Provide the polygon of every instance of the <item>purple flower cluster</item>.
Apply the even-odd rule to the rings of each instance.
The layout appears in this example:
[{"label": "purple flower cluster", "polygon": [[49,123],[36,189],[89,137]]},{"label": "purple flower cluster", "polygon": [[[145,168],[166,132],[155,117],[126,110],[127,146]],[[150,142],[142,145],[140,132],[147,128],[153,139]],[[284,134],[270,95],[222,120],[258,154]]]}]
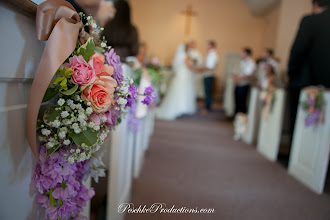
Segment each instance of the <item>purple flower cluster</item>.
[{"label": "purple flower cluster", "polygon": [[120,114],[120,111],[113,108],[112,108],[106,113],[107,119],[106,124],[109,129],[111,130],[116,126],[118,118]]},{"label": "purple flower cluster", "polygon": [[36,168],[33,180],[34,184],[38,191],[36,198],[36,202],[46,209],[47,219],[53,220],[62,219],[87,220],[87,218],[78,215],[83,211],[83,207],[86,206],[86,202],[92,198],[95,193],[93,189],[87,189],[82,183],[82,177],[89,171],[85,167],[87,161],[77,162],[71,165],[70,163],[66,161],[64,155],[66,151],[63,147],[58,151],[53,153],[48,157],[46,157],[46,147],[41,145],[39,158],[40,162]]},{"label": "purple flower cluster", "polygon": [[315,124],[317,124],[320,118],[320,113],[321,113],[320,111],[316,109],[317,110],[315,110],[311,113],[308,114],[305,119],[305,125],[306,127],[313,126]]},{"label": "purple flower cluster", "polygon": [[137,103],[135,102],[134,102],[131,107],[128,115],[128,126],[131,131],[135,133],[137,133],[140,129],[141,120],[138,118],[136,116]]},{"label": "purple flower cluster", "polygon": [[146,89],[145,87],[144,95],[146,96],[144,100],[141,102],[144,104],[149,105],[153,103],[154,101],[155,103],[156,98],[156,94],[155,90],[151,87],[147,87]]},{"label": "purple flower cluster", "polygon": [[122,65],[120,59],[120,57],[115,53],[114,49],[112,49],[108,52],[104,53],[105,57],[106,64],[107,64],[114,67],[114,71],[112,77],[116,80],[118,84],[122,84],[120,83],[123,82],[124,78],[123,74]]},{"label": "purple flower cluster", "polygon": [[127,98],[127,102],[126,107],[132,107],[132,104],[136,102],[138,95],[138,91],[137,87],[131,84],[128,89],[128,90],[130,94],[131,95]]}]

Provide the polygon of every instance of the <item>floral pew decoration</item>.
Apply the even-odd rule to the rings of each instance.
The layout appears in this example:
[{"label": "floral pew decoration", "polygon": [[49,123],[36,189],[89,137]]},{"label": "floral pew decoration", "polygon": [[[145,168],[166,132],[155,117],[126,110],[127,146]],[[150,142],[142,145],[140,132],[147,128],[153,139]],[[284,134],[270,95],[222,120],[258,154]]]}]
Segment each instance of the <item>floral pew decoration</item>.
[{"label": "floral pew decoration", "polygon": [[[110,49],[104,40],[99,41],[91,35],[82,34],[84,25],[89,25],[91,29],[100,27],[94,25],[92,17],[88,16],[87,23],[83,25],[79,23],[79,32],[76,36],[76,46],[72,52],[56,71],[56,75],[50,83],[43,97],[42,102],[46,102],[50,105],[37,121],[36,131],[39,142],[35,147],[33,143],[33,136],[28,135],[30,147],[36,156],[35,149],[39,148],[38,161],[33,179],[33,183],[37,190],[36,200],[45,210],[45,218],[52,220],[88,220],[82,214],[87,201],[91,199],[95,194],[93,189],[88,189],[82,182],[91,176],[97,182],[99,177],[105,176],[101,158],[97,153],[108,136],[110,131],[116,128],[131,106],[136,102],[138,95],[132,79],[124,79],[119,56],[115,53],[114,49]],[[70,4],[61,0],[49,0],[38,6],[38,14],[44,8],[46,14],[50,6],[55,6],[55,12],[62,10],[64,5],[72,14],[77,15]],[[35,94],[31,88],[27,114],[27,131],[31,132],[30,126],[31,120],[29,109],[36,107],[32,103]],[[152,104],[152,100],[146,88],[144,104]],[[35,81],[43,83],[37,70]],[[85,36],[86,41],[81,41],[81,35]],[[49,40],[48,44],[53,44],[55,41]],[[43,58],[42,59],[52,59],[52,57]],[[75,17],[80,23],[80,18]],[[52,38],[52,32],[49,38]],[[56,24],[53,31],[56,29]]]},{"label": "floral pew decoration", "polygon": [[301,103],[301,107],[307,114],[305,120],[305,125],[306,127],[310,127],[319,123],[323,123],[325,118],[324,111],[325,103],[323,94],[324,90],[324,88],[311,86],[304,89],[307,95],[307,96]]}]

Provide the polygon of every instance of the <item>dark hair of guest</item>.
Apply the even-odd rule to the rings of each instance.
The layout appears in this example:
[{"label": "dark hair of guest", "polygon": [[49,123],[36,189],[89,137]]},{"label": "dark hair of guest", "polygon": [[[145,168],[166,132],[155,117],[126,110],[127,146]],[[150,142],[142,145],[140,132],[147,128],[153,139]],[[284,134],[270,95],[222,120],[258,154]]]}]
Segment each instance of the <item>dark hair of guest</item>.
[{"label": "dark hair of guest", "polygon": [[121,58],[123,60],[128,56],[137,56],[139,48],[138,33],[136,28],[132,25],[131,21],[130,8],[129,3],[125,0],[115,0],[114,5],[116,12],[114,18],[105,25],[103,35],[106,39],[108,44],[114,48],[116,52]]},{"label": "dark hair of guest", "polygon": [[208,43],[209,45],[215,48],[216,46],[216,45],[215,41],[211,40],[209,40]]},{"label": "dark hair of guest", "polygon": [[329,7],[330,5],[330,0],[312,0],[313,5],[314,4],[317,3],[319,7]]},{"label": "dark hair of guest", "polygon": [[252,56],[253,52],[251,48],[247,47],[245,48],[243,48],[243,50],[247,55]]},{"label": "dark hair of guest", "polygon": [[270,48],[266,48],[266,52],[271,56],[275,55],[274,54],[274,50]]}]

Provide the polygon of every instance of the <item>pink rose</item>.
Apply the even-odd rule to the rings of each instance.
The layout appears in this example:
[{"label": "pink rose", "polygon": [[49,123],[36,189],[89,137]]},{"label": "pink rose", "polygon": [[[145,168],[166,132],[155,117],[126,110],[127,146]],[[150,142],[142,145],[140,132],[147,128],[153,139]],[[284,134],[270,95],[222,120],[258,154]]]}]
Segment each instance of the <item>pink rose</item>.
[{"label": "pink rose", "polygon": [[72,76],[71,77],[71,82],[72,82],[79,85],[87,85],[93,83],[97,78],[95,74],[95,72],[92,66],[84,60],[84,58],[80,55],[78,56],[73,56],[73,57],[69,59],[69,64],[64,64],[63,66],[67,68],[71,68],[74,72]]},{"label": "pink rose", "polygon": [[100,113],[106,112],[110,109],[114,102],[113,98],[113,94],[117,85],[117,84],[116,80],[111,77],[113,71],[112,67],[107,65],[103,65],[102,72],[97,75],[97,79],[90,87],[85,90],[84,91],[81,96],[83,100],[86,100],[91,102],[91,106],[95,112]]},{"label": "pink rose", "polygon": [[102,70],[103,65],[105,61],[105,59],[104,55],[98,53],[94,53],[94,55],[90,57],[89,64],[94,68],[95,72],[95,74],[97,74],[101,72]]}]

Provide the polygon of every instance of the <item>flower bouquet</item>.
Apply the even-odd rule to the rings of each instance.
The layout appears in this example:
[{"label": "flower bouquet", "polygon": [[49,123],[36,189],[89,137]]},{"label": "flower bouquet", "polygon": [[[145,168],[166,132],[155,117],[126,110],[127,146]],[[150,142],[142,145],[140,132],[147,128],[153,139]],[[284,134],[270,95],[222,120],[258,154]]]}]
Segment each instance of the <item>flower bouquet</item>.
[{"label": "flower bouquet", "polygon": [[309,87],[305,89],[307,94],[307,98],[302,101],[301,104],[302,109],[307,113],[307,115],[305,119],[305,126],[308,127],[315,125],[320,122],[324,120],[324,105],[323,88],[313,87]]},{"label": "flower bouquet", "polygon": [[[38,118],[36,129],[38,139],[39,153],[38,157],[39,163],[36,167],[33,182],[37,190],[36,200],[45,210],[46,219],[57,220],[83,220],[88,218],[81,216],[85,203],[94,196],[94,190],[84,186],[82,181],[91,176],[97,181],[99,176],[105,176],[101,158],[97,156],[97,152],[111,131],[119,124],[129,108],[137,99],[137,90],[131,79],[124,79],[120,58],[114,50],[107,46],[106,41],[98,41],[92,36],[86,38],[86,42],[80,43],[80,35],[77,35],[75,48],[71,54],[57,70],[44,95],[42,102],[47,102],[51,106]],[[44,8],[60,3],[59,11],[63,5],[71,9],[72,13],[76,13],[67,2],[55,0],[49,0],[39,6]],[[146,89],[145,104],[150,104],[152,100]],[[93,20],[87,17],[87,26]],[[28,140],[32,149],[33,141]],[[33,94],[32,90],[29,98],[33,99]],[[80,24],[80,31],[85,27]],[[36,78],[40,76],[37,71]],[[34,107],[29,104],[28,108]],[[53,43],[50,39],[48,43]]]}]

